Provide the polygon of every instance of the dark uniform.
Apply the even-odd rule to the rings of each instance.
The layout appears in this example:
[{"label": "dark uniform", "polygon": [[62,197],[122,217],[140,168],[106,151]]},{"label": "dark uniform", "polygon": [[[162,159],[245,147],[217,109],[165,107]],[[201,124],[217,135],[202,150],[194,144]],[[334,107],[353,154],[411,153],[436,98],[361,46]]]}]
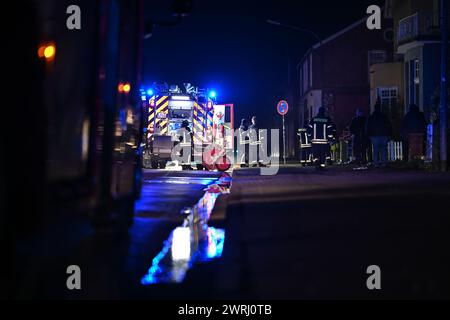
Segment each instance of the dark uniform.
[{"label": "dark uniform", "polygon": [[312,145],[310,141],[308,136],[307,129],[303,128],[299,129],[298,129],[299,143],[300,163],[305,166],[306,165],[311,163],[312,147]]},{"label": "dark uniform", "polygon": [[239,129],[239,137],[240,151],[239,149],[240,155],[240,167],[244,167],[249,165],[249,143],[250,143],[248,135],[249,135],[248,130],[248,124],[246,119],[242,119],[240,128]]},{"label": "dark uniform", "polygon": [[317,167],[323,168],[326,166],[327,158],[331,151],[330,148],[330,143],[335,139],[336,133],[336,129],[334,124],[331,120],[326,114],[324,108],[320,108],[318,115],[311,120],[308,126],[308,135],[310,140],[312,144],[312,150],[315,162]]},{"label": "dark uniform", "polygon": [[[420,152],[415,156],[420,156],[424,154],[423,146],[424,144],[427,125],[424,114],[417,105],[412,104],[410,107],[410,110],[404,117],[401,124],[401,134],[403,150],[403,161],[410,161],[410,141],[414,140],[414,136],[416,137],[415,141],[418,141],[418,144],[415,149]],[[414,158],[412,154],[411,156],[411,160]]]},{"label": "dark uniform", "polygon": [[252,123],[248,128],[250,144],[250,149],[249,147],[251,165],[254,166],[258,165],[260,162],[260,158],[259,154],[260,148],[261,141],[260,143],[259,129],[258,125],[256,121],[256,117],[252,117]]},{"label": "dark uniform", "polygon": [[[181,155],[183,159],[183,160],[186,164],[190,163],[192,159],[193,149],[193,134],[189,126],[189,122],[187,120],[183,120],[182,124],[180,128],[177,132],[177,135],[179,142],[176,142],[176,144],[180,144],[182,148],[181,151]],[[184,154],[185,149],[187,152],[188,150],[188,154]]]},{"label": "dark uniform", "polygon": [[353,154],[355,158],[357,164],[361,166],[365,166],[367,162],[367,154],[368,138],[366,134],[366,124],[367,120],[361,113],[356,116],[352,121],[350,125],[350,132],[353,136]]}]

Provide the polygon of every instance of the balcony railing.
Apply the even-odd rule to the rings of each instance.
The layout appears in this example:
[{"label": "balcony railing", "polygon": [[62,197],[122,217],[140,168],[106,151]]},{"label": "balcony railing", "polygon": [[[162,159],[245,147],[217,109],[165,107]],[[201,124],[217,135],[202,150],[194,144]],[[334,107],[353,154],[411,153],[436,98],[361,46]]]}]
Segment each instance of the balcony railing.
[{"label": "balcony railing", "polygon": [[397,43],[400,44],[415,40],[420,37],[425,36],[434,36],[439,35],[439,31],[440,26],[439,19],[439,11],[433,12],[421,12],[407,17],[399,21],[398,28],[397,39]]}]

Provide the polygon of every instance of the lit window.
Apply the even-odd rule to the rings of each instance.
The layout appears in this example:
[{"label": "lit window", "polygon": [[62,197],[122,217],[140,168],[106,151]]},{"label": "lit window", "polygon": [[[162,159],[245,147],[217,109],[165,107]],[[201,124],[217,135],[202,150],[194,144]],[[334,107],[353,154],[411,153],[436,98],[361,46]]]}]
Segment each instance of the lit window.
[{"label": "lit window", "polygon": [[420,63],[418,59],[417,58],[414,62],[415,66],[415,74],[414,81],[416,84],[420,83]]}]

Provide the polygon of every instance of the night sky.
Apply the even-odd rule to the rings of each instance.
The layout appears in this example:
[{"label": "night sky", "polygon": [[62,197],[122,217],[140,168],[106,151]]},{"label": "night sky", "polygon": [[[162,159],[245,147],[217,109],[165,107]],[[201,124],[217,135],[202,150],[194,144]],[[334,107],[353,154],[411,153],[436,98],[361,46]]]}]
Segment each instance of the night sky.
[{"label": "night sky", "polygon": [[[372,4],[380,4],[384,1],[365,0],[361,1],[292,1],[282,0],[258,1],[230,0],[226,1],[194,0],[193,13],[176,26],[155,28],[152,37],[145,42],[144,66],[144,81],[149,84],[156,80],[172,84],[188,82],[201,87],[217,89],[219,102],[236,104],[237,121],[243,117],[250,118],[253,114],[259,117],[261,126],[270,127],[273,123],[272,119],[277,115],[275,109],[276,102],[281,98],[286,87],[288,75],[288,60],[293,71],[308,48],[316,42],[314,38],[307,34],[267,24],[265,20],[270,19],[312,30],[324,39],[346,27],[366,15],[366,8]],[[170,0],[152,0],[145,3],[146,19],[171,20]]]}]

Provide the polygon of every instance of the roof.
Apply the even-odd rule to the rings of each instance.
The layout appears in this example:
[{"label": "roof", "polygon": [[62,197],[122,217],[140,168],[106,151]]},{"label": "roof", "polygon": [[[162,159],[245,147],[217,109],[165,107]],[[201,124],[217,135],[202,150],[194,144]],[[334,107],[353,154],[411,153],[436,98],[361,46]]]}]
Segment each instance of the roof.
[{"label": "roof", "polygon": [[316,49],[318,48],[322,45],[326,44],[330,42],[351,30],[357,27],[363,23],[366,22],[367,18],[368,17],[365,17],[357,21],[349,26],[334,34],[324,40],[322,40],[322,42],[316,44],[311,48]]},{"label": "roof", "polygon": [[366,22],[367,18],[367,16],[366,16],[361,19],[355,22],[347,27],[332,35],[318,43],[317,43],[310,48],[305,54],[297,65],[297,69],[302,62],[311,52],[312,51],[317,49],[321,46],[330,42],[336,39],[355,28]]}]

